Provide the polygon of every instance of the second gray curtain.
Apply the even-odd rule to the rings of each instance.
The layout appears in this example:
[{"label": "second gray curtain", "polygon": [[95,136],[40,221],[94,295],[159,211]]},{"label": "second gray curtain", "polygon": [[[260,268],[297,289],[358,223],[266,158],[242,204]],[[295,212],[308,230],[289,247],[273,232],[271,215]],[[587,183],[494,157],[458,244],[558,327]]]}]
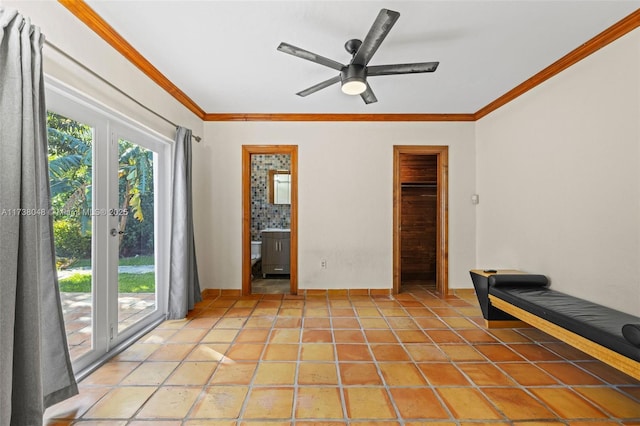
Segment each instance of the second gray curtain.
[{"label": "second gray curtain", "polygon": [[0,425],[42,425],[44,408],[78,393],[69,357],[55,266],[48,168],[46,118],[42,64],[42,48],[44,35],[16,10],[0,6]]},{"label": "second gray curtain", "polygon": [[170,276],[168,304],[167,319],[179,319],[184,318],[189,310],[193,309],[196,302],[202,300],[197,268],[194,236],[192,192],[192,165],[191,130],[178,126],[176,135],[174,151],[172,213]]}]

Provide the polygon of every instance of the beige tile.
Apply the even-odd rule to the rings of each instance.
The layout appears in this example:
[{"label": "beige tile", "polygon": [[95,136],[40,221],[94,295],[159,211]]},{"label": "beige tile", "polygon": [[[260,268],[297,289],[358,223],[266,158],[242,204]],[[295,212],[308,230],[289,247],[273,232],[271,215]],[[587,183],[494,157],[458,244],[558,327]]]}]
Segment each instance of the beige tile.
[{"label": "beige tile", "polygon": [[118,419],[129,418],[135,414],[157,388],[152,386],[137,386],[133,387],[123,387],[115,388],[94,405],[83,417],[87,419]]},{"label": "beige tile", "polygon": [[222,385],[226,384],[237,385],[247,385],[251,382],[258,364],[254,362],[221,362],[218,366],[211,378],[210,383],[212,385]]},{"label": "beige tile", "polygon": [[229,343],[234,341],[240,330],[234,329],[214,329],[210,331],[201,339],[202,343]]},{"label": "beige tile", "polygon": [[293,385],[295,381],[296,363],[278,362],[261,362],[258,366],[254,380],[254,385]]},{"label": "beige tile", "polygon": [[291,388],[284,388],[273,387],[269,388],[254,388],[249,395],[244,413],[244,418],[249,419],[275,419],[290,418],[292,415],[294,390]]},{"label": "beige tile", "polygon": [[[206,388],[203,395],[198,399],[190,416],[191,420],[201,418],[205,419],[226,418],[238,418],[241,409],[249,389],[247,386],[212,386]],[[191,422],[190,424],[194,426],[199,423]]]},{"label": "beige tile", "polygon": [[343,389],[347,412],[347,416],[351,419],[395,419],[396,415],[388,395],[385,389],[380,387],[348,387]]},{"label": "beige tile", "polygon": [[295,417],[299,419],[340,419],[344,417],[341,400],[340,389],[336,387],[301,387],[298,391],[295,410]]},{"label": "beige tile", "polygon": [[380,318],[359,318],[359,321],[363,329],[367,329],[371,330],[378,329],[389,329],[389,325],[384,319]]},{"label": "beige tile", "polygon": [[208,383],[213,371],[217,368],[218,364],[217,362],[182,362],[175,370],[165,383],[165,385],[204,385]]},{"label": "beige tile", "polygon": [[239,332],[236,338],[236,342],[241,343],[265,343],[268,339],[270,330],[264,328],[246,329],[246,328]]},{"label": "beige tile", "polygon": [[197,343],[204,337],[208,330],[197,328],[189,328],[185,327],[174,334],[169,338],[168,342],[173,343]]},{"label": "beige tile", "polygon": [[304,361],[332,361],[335,359],[334,350],[334,345],[330,344],[304,343],[301,346],[300,359]]},{"label": "beige tile", "polygon": [[141,364],[138,362],[108,362],[87,377],[81,382],[85,385],[113,385],[118,383]]},{"label": "beige tile", "polygon": [[272,327],[275,321],[275,317],[277,310],[271,315],[267,315],[256,317],[252,317],[247,320],[243,328],[246,330],[252,328],[268,329]]},{"label": "beige tile", "polygon": [[261,344],[245,343],[237,343],[230,348],[225,355],[228,358],[234,361],[260,360],[265,345]]},{"label": "beige tile", "polygon": [[207,344],[200,344],[196,345],[194,349],[189,353],[185,359],[185,361],[221,361],[224,359],[224,355],[229,348],[229,344],[215,343],[209,343]]},{"label": "beige tile", "polygon": [[270,343],[299,343],[300,341],[301,329],[274,329],[271,334]]},{"label": "beige tile", "polygon": [[150,362],[142,364],[124,379],[123,379],[121,383],[123,385],[160,385],[175,369],[178,366],[179,362],[176,361],[172,362]]},{"label": "beige tile", "polygon": [[163,346],[157,350],[149,356],[148,361],[181,361],[192,351],[196,344],[191,343],[185,344],[175,344],[171,343]]},{"label": "beige tile", "polygon": [[226,317],[219,320],[214,326],[215,329],[239,329],[243,327],[246,321],[246,318],[238,317],[235,318],[231,317]]},{"label": "beige tile", "polygon": [[338,378],[335,363],[304,362],[299,364],[298,373],[298,384],[303,385],[338,385]]},{"label": "beige tile", "polygon": [[280,344],[272,343],[268,344],[262,358],[263,360],[272,361],[294,361],[298,359],[299,345],[295,344]]},{"label": "beige tile", "polygon": [[159,418],[184,418],[189,411],[203,388],[200,387],[169,386],[163,386],[152,396],[137,415],[137,417],[146,419]]}]

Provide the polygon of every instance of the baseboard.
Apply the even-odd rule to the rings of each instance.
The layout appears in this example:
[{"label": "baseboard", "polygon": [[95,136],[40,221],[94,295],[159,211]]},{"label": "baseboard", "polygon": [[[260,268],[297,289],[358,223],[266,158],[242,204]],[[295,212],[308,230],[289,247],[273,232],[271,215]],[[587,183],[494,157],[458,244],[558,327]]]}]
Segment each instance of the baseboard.
[{"label": "baseboard", "polygon": [[[299,289],[298,296],[313,297],[347,297],[360,296],[383,297],[391,296],[393,291],[390,287],[389,289]],[[242,296],[242,291],[239,289],[204,289],[201,293],[203,299],[214,299],[220,297],[238,297]],[[263,295],[266,296],[274,296],[272,295]]]}]

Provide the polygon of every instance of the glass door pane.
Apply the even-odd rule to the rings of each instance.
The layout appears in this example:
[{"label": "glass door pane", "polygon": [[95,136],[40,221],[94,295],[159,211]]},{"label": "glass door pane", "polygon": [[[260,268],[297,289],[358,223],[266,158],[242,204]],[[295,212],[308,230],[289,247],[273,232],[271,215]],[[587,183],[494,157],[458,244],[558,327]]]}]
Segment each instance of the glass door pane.
[{"label": "glass door pane", "polygon": [[53,223],[57,270],[67,338],[72,361],[90,352],[93,347],[93,302],[92,245],[93,147],[94,131],[90,126],[49,110],[47,116],[49,172],[53,214]]},{"label": "glass door pane", "polygon": [[157,311],[155,253],[155,210],[156,206],[154,166],[154,152],[128,140],[118,138],[118,205],[113,207],[112,215],[117,217],[118,240],[118,334]]}]

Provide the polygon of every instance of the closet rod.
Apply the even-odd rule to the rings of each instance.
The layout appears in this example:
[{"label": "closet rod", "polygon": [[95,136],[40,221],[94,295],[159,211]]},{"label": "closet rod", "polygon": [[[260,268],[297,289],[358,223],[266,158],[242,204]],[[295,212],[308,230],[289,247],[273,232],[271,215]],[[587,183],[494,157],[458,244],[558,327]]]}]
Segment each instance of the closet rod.
[{"label": "closet rod", "polygon": [[[45,44],[86,71],[92,75],[136,104],[171,125],[177,128],[178,125],[135,99],[112,83],[95,72],[68,54],[61,49],[45,39]],[[200,142],[202,137],[192,134],[192,138],[199,142]]]}]

